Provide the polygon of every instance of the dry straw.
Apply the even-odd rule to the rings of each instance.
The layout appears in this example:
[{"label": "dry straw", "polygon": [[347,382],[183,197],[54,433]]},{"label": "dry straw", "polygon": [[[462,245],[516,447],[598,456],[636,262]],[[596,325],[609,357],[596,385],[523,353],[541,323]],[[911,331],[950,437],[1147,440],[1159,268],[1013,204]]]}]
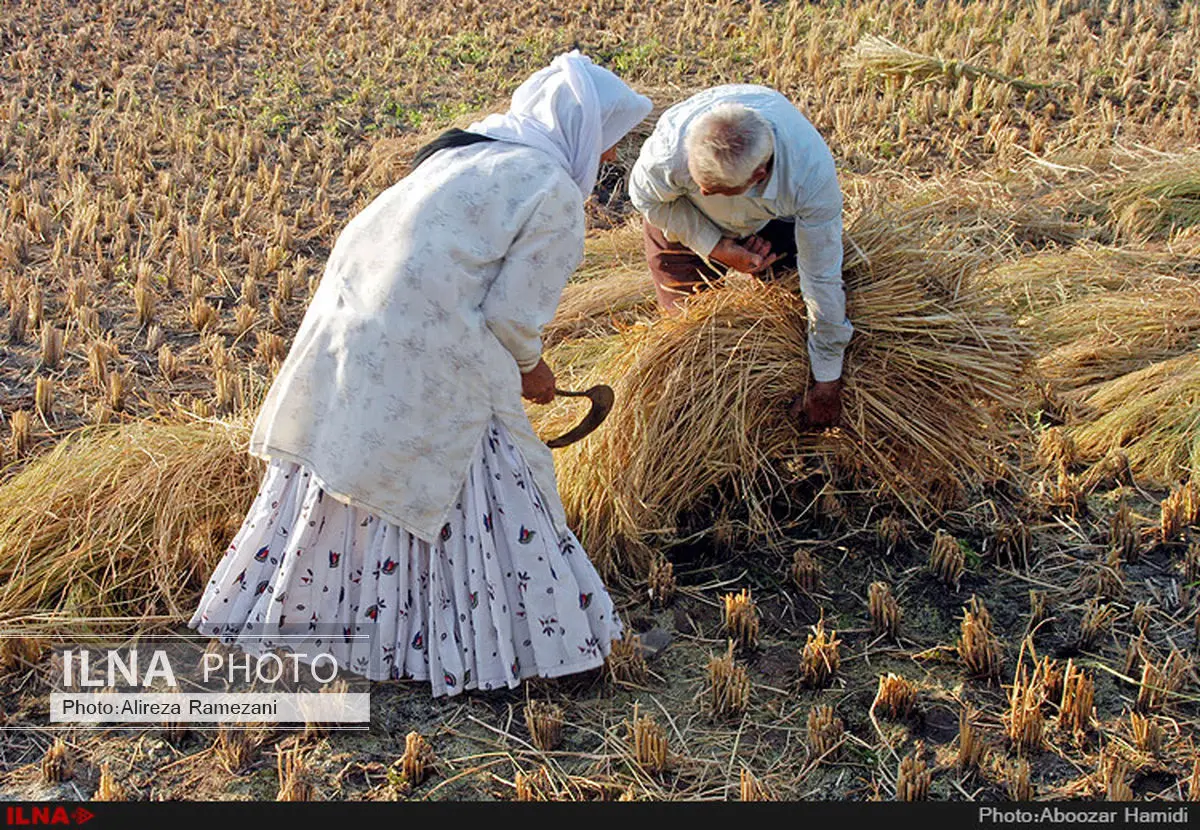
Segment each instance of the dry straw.
[{"label": "dry straw", "polygon": [[[687,534],[685,524],[712,529],[721,510],[737,504],[739,532],[770,536],[780,530],[774,510],[779,499],[792,500],[790,516],[801,514],[806,496],[795,490],[818,469],[831,469],[840,487],[857,487],[899,500],[912,514],[928,515],[961,498],[964,488],[996,479],[995,459],[1004,413],[1019,406],[1018,379],[1028,348],[1024,338],[986,296],[959,285],[961,272],[975,261],[963,251],[926,251],[922,229],[904,224],[903,218],[871,215],[852,223],[844,272],[848,288],[848,314],[857,328],[847,356],[844,427],[826,434],[800,433],[788,415],[788,405],[803,392],[809,374],[804,300],[783,285],[731,277],[723,289],[706,291],[686,303],[681,313],[644,322],[602,340],[590,369],[573,380],[578,385],[605,382],[615,387],[617,403],[607,423],[592,436],[556,454],[559,487],[570,518],[599,567],[607,571],[622,567],[644,576],[655,540],[668,542]],[[548,435],[571,419],[557,406],[532,411],[540,433]]]},{"label": "dry straw", "polygon": [[[182,720],[165,719],[161,723],[159,732],[165,740],[174,745],[179,745],[190,732],[187,722]],[[172,694],[179,694],[183,693],[178,685],[168,685],[164,688],[155,690],[163,693]]]},{"label": "dry straw", "polygon": [[222,725],[218,730],[217,735],[212,746],[214,756],[220,766],[231,774],[237,775],[248,767],[255,758],[265,736],[260,730]]},{"label": "dry straw", "polygon": [[555,800],[556,794],[550,774],[545,766],[539,766],[532,774],[528,774],[521,770],[516,771],[514,778],[514,797],[517,802],[545,802]]},{"label": "dry straw", "polygon": [[60,783],[71,778],[74,773],[74,754],[61,737],[56,737],[53,743],[42,758],[41,765],[41,779],[47,783]]},{"label": "dry straw", "polygon": [[868,590],[868,603],[872,632],[877,636],[884,636],[894,641],[898,640],[900,623],[902,618],[902,610],[892,592],[890,586],[883,582],[872,582]]},{"label": "dry straw", "polygon": [[1141,166],[1130,174],[1116,180],[1099,194],[1102,203],[1106,203],[1118,229],[1129,238],[1142,239],[1153,236],[1166,237],[1179,230],[1200,224],[1200,150],[1180,154],[1166,155]]},{"label": "dry straw", "polygon": [[[33,430],[32,419],[29,413],[23,409],[12,413],[10,420],[10,436],[9,441],[12,454],[18,459],[27,455],[33,447]],[[3,504],[2,496],[0,496],[0,504]]]},{"label": "dry straw", "polygon": [[1130,732],[1134,739],[1135,746],[1141,751],[1151,755],[1159,753],[1163,747],[1166,735],[1164,728],[1155,718],[1145,716],[1136,712],[1129,712]]},{"label": "dry straw", "polygon": [[[309,720],[306,716],[302,739],[319,738],[324,737],[329,733],[328,724],[325,722]],[[347,694],[349,686],[345,678],[339,678],[333,682],[321,687],[319,694]]]},{"label": "dry straw", "polygon": [[757,801],[772,801],[776,800],[769,787],[753,775],[749,769],[742,767],[740,774],[739,784],[740,800],[744,802]]},{"label": "dry straw", "polygon": [[708,698],[708,709],[715,718],[741,716],[749,707],[752,684],[746,669],[734,661],[734,643],[730,641],[725,655],[711,655],[708,664],[709,693]]},{"label": "dry straw", "polygon": [[907,77],[919,82],[939,82],[955,84],[962,78],[973,80],[987,79],[1008,85],[1021,93],[1049,88],[1053,85],[1032,82],[1013,77],[992,69],[942,57],[921,54],[904,48],[884,37],[876,35],[863,35],[843,64],[847,69],[862,69],[870,75],[889,77]]},{"label": "dry straw", "polygon": [[939,529],[936,534],[930,553],[929,568],[947,586],[957,591],[966,566],[966,557],[965,553],[954,536]]},{"label": "dry straw", "polygon": [[808,688],[823,688],[828,685],[833,675],[837,672],[840,665],[840,655],[839,648],[841,644],[836,631],[826,632],[823,614],[812,628],[801,654],[800,667],[801,683]]},{"label": "dry straw", "polygon": [[908,532],[903,519],[894,514],[888,514],[881,519],[877,527],[876,532],[879,539],[885,546],[889,554],[899,546],[907,542],[909,538]]},{"label": "dry straw", "polygon": [[13,672],[19,672],[32,668],[38,664],[46,650],[46,643],[43,639],[17,636],[0,637],[0,676]]},{"label": "dry straw", "polygon": [[609,675],[614,682],[636,685],[644,683],[649,678],[649,670],[639,636],[627,628],[621,639],[612,641],[610,653],[606,659]]},{"label": "dry straw", "polygon": [[424,781],[434,761],[434,753],[432,747],[420,733],[414,730],[406,734],[405,750],[401,757],[393,764],[394,775],[389,777],[396,779],[396,785],[402,789],[411,789]]},{"label": "dry straw", "polygon": [[1194,439],[1200,432],[1200,350],[1167,359],[1092,387],[1080,399],[1083,421],[1070,428],[1083,461],[1096,464],[1113,451],[1120,451],[1127,457],[1131,471],[1144,484],[1167,485],[1189,477],[1198,467],[1200,460],[1200,443]]},{"label": "dry straw", "polygon": [[634,759],[643,769],[653,774],[662,773],[667,767],[669,759],[666,730],[649,715],[639,716],[639,706],[635,704],[631,722],[626,722],[628,733],[627,740]]},{"label": "dry straw", "polygon": [[1045,722],[1041,707],[1047,698],[1043,679],[1037,670],[1030,676],[1025,665],[1021,663],[1008,696],[1009,706],[1003,717],[1007,734],[1015,750],[1022,755],[1040,749],[1045,742]]},{"label": "dry straw", "polygon": [[647,582],[647,590],[649,598],[652,604],[660,607],[664,607],[670,604],[674,597],[677,589],[674,573],[673,564],[660,554],[651,559]]},{"label": "dry straw", "polygon": [[964,616],[960,627],[961,635],[957,648],[959,655],[971,676],[992,680],[999,679],[1002,661],[1002,645],[992,630],[991,617],[984,604],[973,595],[964,610]]},{"label": "dry straw", "polygon": [[1047,348],[1035,364],[1038,374],[1054,382],[1060,391],[1067,392],[1082,390],[1145,368],[1158,361],[1177,356],[1200,344],[1200,287],[1170,277],[1154,281],[1146,280],[1119,291],[1095,292],[1043,311],[1030,322]]},{"label": "dry straw", "polygon": [[254,326],[257,320],[257,312],[255,308],[246,304],[239,304],[235,310],[234,315],[234,328],[237,335],[241,337],[247,334]]},{"label": "dry straw", "polygon": [[900,761],[896,782],[896,801],[922,801],[927,799],[932,779],[932,772],[920,756],[921,746],[919,741],[913,753]]},{"label": "dry straw", "polygon": [[1200,587],[1200,539],[1195,539],[1188,546],[1181,563],[1182,574],[1185,585],[1195,587]]},{"label": "dry straw", "polygon": [[1104,789],[1106,801],[1126,802],[1134,800],[1134,794],[1129,781],[1131,772],[1128,762],[1115,754],[1101,753],[1101,778]]},{"label": "dry straw", "polygon": [[276,801],[313,801],[315,797],[315,789],[313,785],[315,774],[307,763],[300,745],[295,744],[287,748],[281,746],[277,748],[277,774],[279,782],[279,789]]},{"label": "dry straw", "polygon": [[1081,617],[1075,644],[1077,648],[1084,650],[1092,648],[1098,640],[1105,632],[1109,631],[1117,613],[1112,604],[1104,602],[1100,599],[1094,597],[1085,602],[1084,611]]},{"label": "dry straw", "polygon": [[1161,663],[1145,657],[1135,707],[1138,712],[1146,713],[1160,711],[1173,701],[1176,694],[1186,681],[1190,665],[1186,656],[1175,647]]},{"label": "dry straw", "polygon": [[1010,800],[1017,802],[1028,802],[1033,800],[1034,792],[1030,777],[1031,767],[1029,761],[1022,757],[1008,763],[1005,779],[1005,784]]},{"label": "dry straw", "polygon": [[90,344],[88,350],[88,376],[92,384],[102,387],[107,383],[108,361],[111,355],[108,345],[104,341],[96,339]]},{"label": "dry straw", "polygon": [[1148,601],[1137,601],[1129,617],[1134,625],[1141,633],[1145,631],[1150,622],[1153,605]]},{"label": "dry straw", "polygon": [[43,421],[51,421],[55,419],[54,410],[55,394],[54,383],[49,378],[37,377],[35,385],[35,409]]},{"label": "dry straw", "polygon": [[193,300],[190,312],[190,320],[196,331],[203,333],[214,328],[219,320],[218,311],[203,297],[198,297]]},{"label": "dry straw", "polygon": [[100,771],[98,788],[93,797],[94,801],[115,802],[128,800],[128,795],[125,789],[114,776],[109,763],[105,762],[100,765]]},{"label": "dry straw", "polygon": [[565,288],[553,319],[543,332],[544,345],[551,347],[569,339],[589,338],[617,331],[639,320],[651,318],[655,313],[654,285],[643,263],[635,268],[621,267],[599,276],[576,278]]},{"label": "dry straw", "polygon": [[1024,523],[1018,519],[998,524],[985,543],[985,552],[990,553],[997,564],[1007,567],[1026,568],[1031,565],[1034,551],[1032,533]]},{"label": "dry straw", "polygon": [[1123,501],[1114,513],[1110,523],[1109,536],[1109,543],[1111,547],[1118,555],[1121,560],[1131,563],[1137,561],[1139,550],[1139,539],[1131,507]]},{"label": "dry straw", "polygon": [[820,562],[806,545],[800,545],[794,552],[790,572],[791,579],[796,586],[806,593],[814,593],[819,586],[822,570]]},{"label": "dry straw", "polygon": [[1088,565],[1088,570],[1083,577],[1083,584],[1097,599],[1110,600],[1116,600],[1123,596],[1125,589],[1124,573],[1119,551],[1114,548],[1109,550],[1102,560],[1098,560]]},{"label": "dry straw", "polygon": [[733,644],[740,650],[750,650],[757,647],[759,624],[757,608],[747,587],[738,592],[724,595],[723,623],[726,634],[731,638]]},{"label": "dry straw", "polygon": [[871,708],[874,712],[877,708],[883,711],[886,717],[894,720],[907,718],[913,711],[916,705],[918,691],[916,685],[906,678],[890,672],[880,676],[876,696]]},{"label": "dry straw", "polygon": [[1048,616],[1048,609],[1046,596],[1046,592],[1034,589],[1030,589],[1028,594],[1029,600],[1029,621],[1027,630],[1031,632],[1037,628]]},{"label": "dry straw", "polygon": [[260,481],[260,464],[245,453],[245,425],[217,423],[138,423],[117,427],[93,427],[77,439],[62,442],[0,485],[0,619],[13,622],[27,615],[70,617],[132,617],[165,614],[180,618],[189,615],[209,573],[243,519]]},{"label": "dry straw", "polygon": [[1160,507],[1160,535],[1162,543],[1178,542],[1185,528],[1200,524],[1200,495],[1194,482],[1190,480],[1182,487],[1173,487],[1170,493],[1162,501]]},{"label": "dry straw", "polygon": [[1072,660],[1068,660],[1063,676],[1063,685],[1058,717],[1058,728],[1080,735],[1088,730],[1093,718],[1095,687],[1090,675],[1074,665]]},{"label": "dry straw", "polygon": [[1037,448],[1035,457],[1038,463],[1056,470],[1073,466],[1077,461],[1077,451],[1073,439],[1058,426],[1048,428],[1039,435]]},{"label": "dry straw", "polygon": [[63,357],[64,349],[63,331],[47,323],[41,329],[41,363],[44,368],[51,369],[56,368]]},{"label": "dry straw", "polygon": [[843,739],[844,733],[844,726],[842,720],[836,715],[832,706],[826,705],[816,705],[810,709],[807,719],[807,735],[809,747],[813,757],[820,760],[833,752]]},{"label": "dry straw", "polygon": [[988,747],[980,729],[974,721],[974,714],[965,706],[960,712],[959,725],[959,733],[957,741],[956,765],[960,772],[966,773],[982,769],[984,761],[988,751]]},{"label": "dry straw", "polygon": [[531,700],[526,703],[524,713],[525,721],[533,743],[537,748],[546,751],[555,750],[562,741],[563,711],[560,706],[546,701]]}]

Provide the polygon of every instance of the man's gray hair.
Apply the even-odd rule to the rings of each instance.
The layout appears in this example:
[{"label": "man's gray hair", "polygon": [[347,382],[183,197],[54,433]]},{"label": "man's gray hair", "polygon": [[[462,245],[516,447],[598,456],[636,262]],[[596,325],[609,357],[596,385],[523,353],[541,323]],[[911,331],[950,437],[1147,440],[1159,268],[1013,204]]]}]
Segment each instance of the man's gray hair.
[{"label": "man's gray hair", "polygon": [[769,122],[758,113],[740,104],[724,103],[716,106],[694,119],[687,129],[684,140],[689,172],[698,185],[737,188],[747,184],[756,169],[770,159],[774,150],[773,132]]}]

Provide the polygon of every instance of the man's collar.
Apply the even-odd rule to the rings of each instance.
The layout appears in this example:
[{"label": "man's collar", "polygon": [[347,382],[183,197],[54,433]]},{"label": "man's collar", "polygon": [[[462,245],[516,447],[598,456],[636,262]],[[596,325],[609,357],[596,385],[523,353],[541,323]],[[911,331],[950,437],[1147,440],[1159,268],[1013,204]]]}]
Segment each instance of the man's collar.
[{"label": "man's collar", "polygon": [[778,158],[778,139],[776,139],[776,152],[772,155],[771,162],[771,168],[766,180],[755,185],[754,190],[758,190],[761,186],[761,192],[757,197],[768,201],[776,199],[779,189],[779,182],[780,176]]}]

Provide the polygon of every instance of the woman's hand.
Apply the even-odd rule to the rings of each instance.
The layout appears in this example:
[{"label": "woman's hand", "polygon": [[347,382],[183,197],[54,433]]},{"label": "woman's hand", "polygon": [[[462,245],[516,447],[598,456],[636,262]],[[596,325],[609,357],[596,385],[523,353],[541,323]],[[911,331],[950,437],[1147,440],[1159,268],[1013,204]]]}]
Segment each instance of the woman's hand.
[{"label": "woman's hand", "polygon": [[522,397],[535,403],[542,404],[550,403],[555,398],[555,386],[556,380],[553,372],[543,359],[530,371],[521,375],[522,389]]}]

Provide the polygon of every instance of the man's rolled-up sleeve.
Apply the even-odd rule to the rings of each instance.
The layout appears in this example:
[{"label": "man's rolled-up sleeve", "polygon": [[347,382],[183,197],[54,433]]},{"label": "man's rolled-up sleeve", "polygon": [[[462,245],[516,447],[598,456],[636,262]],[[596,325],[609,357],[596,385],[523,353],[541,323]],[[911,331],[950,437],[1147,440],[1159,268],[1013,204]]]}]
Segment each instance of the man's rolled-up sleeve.
[{"label": "man's rolled-up sleeve", "polygon": [[673,182],[669,161],[656,158],[652,149],[645,146],[630,175],[629,189],[631,202],[647,221],[662,231],[668,240],[682,244],[706,259],[722,237],[722,231],[687,198],[685,189]]},{"label": "man's rolled-up sleeve", "polygon": [[813,215],[795,217],[795,236],[797,247],[797,262],[801,289],[808,312],[808,347],[813,378],[819,382],[838,380],[842,375],[844,353],[854,330],[846,315],[846,299],[842,274],[843,257],[841,199],[839,194],[836,199],[830,196],[825,197],[821,210]]},{"label": "man's rolled-up sleeve", "polygon": [[577,188],[569,180],[547,192],[510,246],[500,269],[482,301],[482,310],[487,326],[514,358],[522,374],[538,365],[542,355],[541,329],[552,319],[568,279],[582,260],[585,230],[584,217]]}]

